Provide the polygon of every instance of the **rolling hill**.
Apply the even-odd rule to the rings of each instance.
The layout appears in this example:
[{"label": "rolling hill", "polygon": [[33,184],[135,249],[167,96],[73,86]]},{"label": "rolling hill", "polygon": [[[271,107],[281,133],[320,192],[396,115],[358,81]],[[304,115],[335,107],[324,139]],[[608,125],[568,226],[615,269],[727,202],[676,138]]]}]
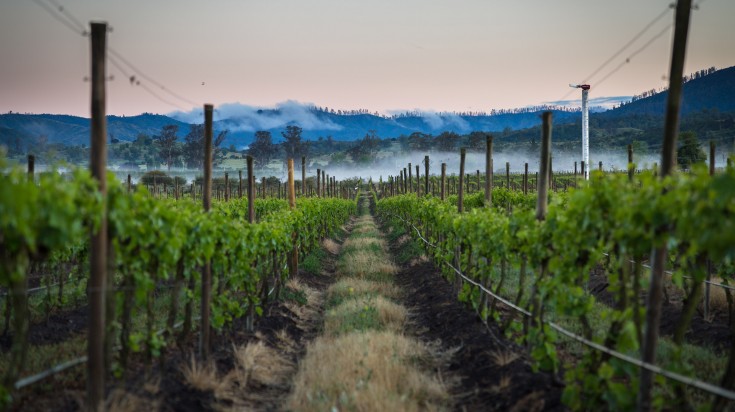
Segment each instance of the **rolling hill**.
[{"label": "rolling hill", "polygon": [[[344,114],[289,102],[290,106],[261,110],[228,111],[228,117],[215,121],[215,130],[230,130],[225,146],[243,147],[252,142],[255,130],[269,130],[277,142],[281,139],[280,133],[288,125],[297,125],[303,128],[303,136],[307,141],[330,136],[335,140],[350,141],[360,139],[371,130],[383,138],[407,135],[416,132],[436,135],[448,131],[464,134],[473,131],[494,132],[534,128],[540,124],[540,110],[522,110],[483,115],[417,113],[388,117],[364,113]],[[69,145],[89,144],[89,119],[66,115],[9,113],[0,115],[0,144],[29,146],[43,135],[48,142]],[[730,67],[687,82],[684,86],[682,110],[685,115],[705,110],[735,111],[735,67]],[[139,134],[156,135],[164,125],[174,124],[179,126],[179,137],[183,138],[190,130],[185,116],[168,116],[146,113],[136,116],[108,116],[108,134],[121,141],[134,141]],[[664,91],[608,111],[592,114],[591,119],[614,120],[621,127],[638,127],[642,118],[649,122],[654,118],[663,117],[665,104],[668,93]],[[581,117],[579,112],[555,110],[554,123],[558,125],[578,123]],[[193,122],[197,118],[188,116]]]}]

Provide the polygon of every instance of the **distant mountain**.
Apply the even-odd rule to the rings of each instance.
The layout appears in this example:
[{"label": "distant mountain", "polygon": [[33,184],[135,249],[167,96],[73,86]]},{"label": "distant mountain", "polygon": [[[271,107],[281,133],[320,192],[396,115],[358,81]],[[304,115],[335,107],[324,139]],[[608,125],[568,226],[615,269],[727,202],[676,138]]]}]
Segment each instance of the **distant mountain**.
[{"label": "distant mountain", "polygon": [[[11,144],[17,139],[37,139],[43,135],[52,143],[62,143],[68,145],[74,145],[89,144],[90,134],[90,119],[66,115],[38,114],[1,114],[0,119],[0,143]],[[181,137],[188,133],[190,125],[163,115],[147,114],[143,114],[136,116],[127,117],[121,116],[107,116],[108,136],[123,141],[133,141],[141,133],[151,135],[158,134],[163,126],[173,124],[178,125]]]},{"label": "distant mountain", "polygon": [[[388,118],[371,114],[338,114],[322,111],[314,111],[314,117],[322,127],[307,128],[294,121],[270,128],[264,129],[271,132],[276,142],[282,140],[280,132],[289,124],[295,124],[304,128],[302,135],[306,140],[316,140],[321,137],[327,138],[329,136],[338,141],[351,141],[360,139],[372,130],[381,138],[390,138],[410,134],[415,132],[436,135],[446,131],[464,134],[475,131],[500,132],[507,128],[511,130],[528,128],[540,123],[540,111],[534,111],[486,115],[464,115],[427,113],[392,117]],[[241,130],[249,127],[236,117],[216,122],[215,128],[232,130],[230,140],[235,140],[237,145],[250,143],[254,136],[254,130]],[[555,116],[560,122],[569,121],[581,115],[577,112],[555,110]]]},{"label": "distant mountain", "polygon": [[[397,137],[417,132],[435,135],[448,131],[464,134],[474,131],[496,132],[529,129],[539,125],[542,108],[495,112],[488,114],[410,113],[389,117],[375,115],[364,112],[343,113],[287,101],[273,109],[261,109],[238,104],[227,104],[217,108],[215,115],[220,117],[214,123],[215,131],[230,130],[225,146],[234,145],[239,148],[249,145],[256,130],[269,130],[277,142],[281,140],[281,132],[289,125],[297,125],[303,128],[303,137],[308,140],[331,136],[334,140],[350,141],[359,139],[372,130],[382,138]],[[29,146],[43,135],[49,142],[70,145],[89,144],[89,119],[65,115],[37,114],[1,114],[0,119],[0,144]],[[735,66],[694,78],[683,85],[683,114],[713,109],[723,112],[735,112]],[[188,113],[177,113],[170,116],[150,114],[128,117],[108,116],[108,134],[121,141],[132,141],[140,134],[155,136],[164,125],[174,124],[179,126],[179,137],[183,138],[188,133],[191,122],[200,122],[201,110]],[[618,127],[637,127],[641,118],[649,119],[662,117],[668,92],[663,91],[631,102],[609,111],[593,114],[592,119],[614,119]],[[579,124],[581,116],[578,111],[554,110],[554,125]]]},{"label": "distant mountain", "polygon": [[[337,114],[304,106],[303,110],[309,111],[309,117],[297,116],[291,118],[280,113],[278,109],[258,110],[256,118],[235,116],[213,122],[215,131],[230,130],[224,146],[244,147],[253,140],[255,131],[266,130],[271,132],[275,141],[283,140],[280,133],[289,125],[297,125],[303,128],[303,139],[310,140],[331,136],[334,140],[349,141],[360,139],[373,129],[379,137],[396,137],[413,133],[439,134],[445,131],[464,133],[475,131],[499,132],[507,128],[513,130],[531,127],[540,123],[540,111],[523,111],[488,115],[424,114],[415,114],[392,117],[386,117],[370,114]],[[12,145],[22,141],[26,147],[44,135],[49,143],[61,143],[67,145],[89,144],[90,122],[87,118],[64,115],[38,114],[1,114],[0,119],[0,144]],[[134,141],[140,133],[155,137],[165,125],[174,124],[179,126],[179,137],[183,138],[189,131],[190,124],[178,119],[161,115],[144,114],[130,117],[108,116],[108,136],[123,141]],[[555,114],[557,121],[566,121],[579,117],[579,113],[557,110]]]},{"label": "distant mountain", "polygon": [[[735,111],[735,66],[729,68],[718,70],[699,78],[688,81],[683,85],[681,110],[683,115],[704,110],[716,109],[721,112],[728,112]],[[654,95],[625,104],[618,108],[605,112],[601,116],[622,117],[634,115],[643,115],[664,116],[666,103],[668,96],[668,91],[663,91]]]}]

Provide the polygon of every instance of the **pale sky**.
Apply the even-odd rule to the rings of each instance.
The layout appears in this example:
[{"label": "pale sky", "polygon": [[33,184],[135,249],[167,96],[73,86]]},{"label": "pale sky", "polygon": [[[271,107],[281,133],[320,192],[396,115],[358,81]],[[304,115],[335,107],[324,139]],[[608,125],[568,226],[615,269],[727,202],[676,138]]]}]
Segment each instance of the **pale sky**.
[{"label": "pale sky", "polygon": [[[568,96],[568,83],[589,80],[592,85],[591,97],[632,95],[665,85],[663,78],[668,72],[671,37],[670,29],[598,87],[596,83],[673,21],[673,9],[594,78],[584,79],[666,9],[671,0],[309,0],[0,0],[0,111],[71,114],[89,117],[89,84],[83,81],[89,70],[89,40],[63,26],[38,4],[59,5],[86,25],[90,20],[106,20],[113,28],[107,44],[149,76],[197,105],[235,103],[267,107],[288,99],[338,109],[364,109],[383,112],[401,110],[472,111],[520,107],[558,100]],[[687,73],[712,66],[723,68],[735,65],[735,0],[696,0],[702,4],[693,14],[686,68]],[[193,105],[169,95],[144,78],[140,80],[174,106],[156,99],[139,86],[131,86],[119,69],[108,67],[115,80],[108,82],[108,114],[129,115],[149,112],[165,114],[179,109],[192,110]]]}]

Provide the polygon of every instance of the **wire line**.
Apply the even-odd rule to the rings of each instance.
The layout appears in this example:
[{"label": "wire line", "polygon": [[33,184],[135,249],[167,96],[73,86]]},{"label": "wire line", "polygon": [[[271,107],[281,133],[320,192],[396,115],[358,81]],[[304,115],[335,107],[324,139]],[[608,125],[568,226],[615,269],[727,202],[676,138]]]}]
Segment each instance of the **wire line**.
[{"label": "wire line", "polygon": [[[589,347],[610,355],[616,358],[665,377],[696,388],[730,400],[735,400],[735,392],[726,389],[712,384],[688,377],[678,373],[667,370],[653,364],[647,363],[633,357],[617,351],[587,339],[572,332],[553,322],[547,321],[542,321],[563,335],[579,342]],[[465,280],[478,287],[485,293],[526,316],[531,316],[530,312],[518,306],[487,289],[481,284],[471,279],[465,275],[458,269],[448,262],[443,262],[448,266],[456,273]],[[418,229],[412,223],[408,222],[398,215],[388,213],[398,218],[415,229],[423,241],[428,245],[436,248],[436,246],[429,243],[420,233]]]}]

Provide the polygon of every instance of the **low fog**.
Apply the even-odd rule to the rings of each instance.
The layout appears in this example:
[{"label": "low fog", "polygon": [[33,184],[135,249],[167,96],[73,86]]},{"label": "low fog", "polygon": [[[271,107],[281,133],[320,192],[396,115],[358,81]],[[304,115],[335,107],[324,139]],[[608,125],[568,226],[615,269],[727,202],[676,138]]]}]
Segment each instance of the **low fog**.
[{"label": "low fog", "polygon": [[[447,175],[459,174],[460,160],[459,152],[412,152],[410,153],[393,153],[379,158],[369,164],[348,164],[337,166],[325,165],[326,171],[330,176],[335,176],[339,179],[359,176],[366,179],[371,178],[375,181],[382,177],[385,181],[389,175],[395,176],[411,162],[413,170],[410,172],[415,176],[415,166],[420,165],[420,174],[424,176],[424,155],[430,155],[430,175],[439,175],[441,171],[441,163],[447,163]],[[499,174],[504,174],[506,169],[506,162],[509,162],[511,173],[523,173],[525,163],[528,163],[529,173],[536,173],[539,168],[539,161],[538,156],[532,156],[527,153],[498,153],[493,155],[494,171]],[[627,166],[627,153],[599,153],[591,152],[590,160],[596,171],[601,160],[604,170],[625,170]],[[553,154],[552,164],[554,172],[574,172],[574,161],[578,162],[578,171],[581,171],[580,159],[582,154],[563,153]],[[477,152],[468,152],[466,156],[465,173],[475,174],[478,169],[484,174],[485,166],[485,154]],[[634,158],[639,169],[652,167],[654,163],[660,162],[660,155],[647,155]],[[322,165],[311,165],[307,171],[307,175],[315,174],[317,166],[322,169]],[[295,175],[300,179],[300,168]]]}]

